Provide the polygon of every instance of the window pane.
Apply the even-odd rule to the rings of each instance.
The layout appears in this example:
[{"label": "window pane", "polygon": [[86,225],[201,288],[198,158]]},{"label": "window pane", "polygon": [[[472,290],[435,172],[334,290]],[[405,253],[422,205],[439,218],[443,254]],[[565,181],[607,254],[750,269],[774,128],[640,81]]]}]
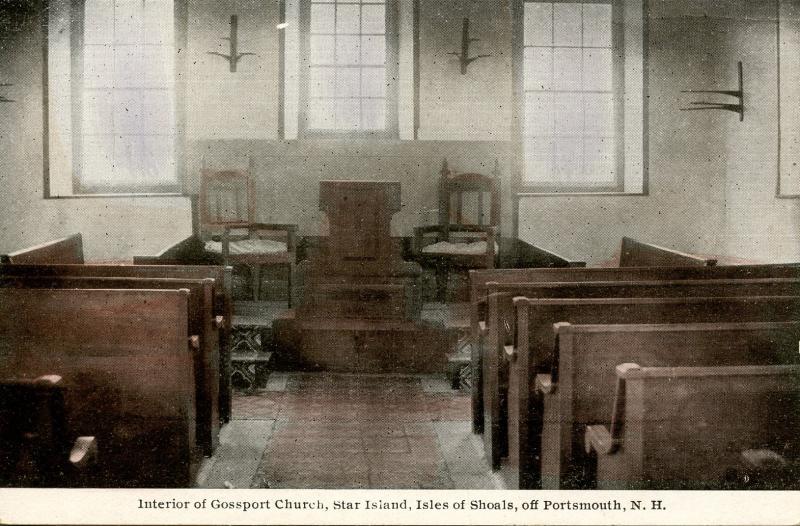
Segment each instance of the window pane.
[{"label": "window pane", "polygon": [[310,99],[308,107],[308,124],[311,129],[333,129],[335,126],[334,104],[334,99]]},{"label": "window pane", "polygon": [[362,129],[373,130],[385,129],[385,107],[386,103],[385,99],[362,99]]},{"label": "window pane", "polygon": [[339,65],[357,65],[360,61],[360,54],[359,50],[360,46],[360,37],[356,36],[338,36],[336,39],[336,63]]},{"label": "window pane", "polygon": [[524,52],[525,56],[524,76],[525,78],[525,90],[548,90],[552,88],[553,65],[553,52],[552,48],[525,48]]},{"label": "window pane", "polygon": [[83,101],[83,135],[113,134],[114,128],[112,116],[114,107],[113,102],[113,93],[109,90],[93,90],[84,92]]},{"label": "window pane", "polygon": [[170,135],[174,134],[173,124],[174,118],[173,96],[172,91],[164,90],[145,90],[141,92],[142,116],[142,123],[141,128],[143,133],[153,135]]},{"label": "window pane", "polygon": [[118,88],[125,88],[140,87],[144,85],[144,79],[143,74],[145,66],[143,62],[143,47],[130,45],[115,47],[114,54],[114,86]]},{"label": "window pane", "polygon": [[335,6],[331,4],[311,4],[311,23],[310,27],[312,33],[335,33]]},{"label": "window pane", "polygon": [[336,90],[336,70],[332,68],[327,68],[311,67],[309,75],[309,88],[311,97],[331,97],[335,96]]},{"label": "window pane", "polygon": [[135,44],[140,43],[144,28],[143,20],[144,6],[142,0],[115,0],[115,9],[114,42],[118,44]]},{"label": "window pane", "polygon": [[582,23],[581,8],[581,4],[575,3],[555,3],[553,9],[554,29],[553,27],[554,45],[559,46],[581,46],[581,29]]},{"label": "window pane", "polygon": [[612,6],[609,4],[583,4],[583,45],[594,47],[612,47]]},{"label": "window pane", "polygon": [[572,183],[580,182],[582,178],[582,139],[576,138],[557,137],[555,140],[554,177],[555,181],[561,182]]},{"label": "window pane", "polygon": [[525,111],[526,115],[525,128],[525,136],[549,136],[553,134],[554,130],[553,103],[553,93],[526,93]]},{"label": "window pane", "polygon": [[552,31],[553,27],[552,20],[552,4],[543,2],[530,2],[525,4],[524,9],[524,45],[529,46],[548,46],[552,45]]},{"label": "window pane", "polygon": [[84,47],[84,69],[83,73],[84,86],[88,88],[108,88],[113,87],[114,69],[114,52],[112,46],[99,46],[93,45]]},{"label": "window pane", "polygon": [[381,34],[385,33],[385,7],[382,5],[364,5],[362,8],[361,33],[364,34],[376,33]]},{"label": "window pane", "polygon": [[152,88],[169,88],[173,87],[174,72],[174,65],[173,48],[170,46],[158,46],[152,45],[141,47],[142,55],[142,63],[143,71],[142,86]]},{"label": "window pane", "polygon": [[583,49],[583,86],[585,90],[612,91],[612,73],[613,69],[612,58],[612,51],[609,49]]},{"label": "window pane", "polygon": [[146,0],[144,12],[144,42],[150,44],[155,44],[172,45],[174,41],[174,19],[173,2],[170,0]]},{"label": "window pane", "polygon": [[336,73],[336,97],[342,97],[355,98],[360,96],[360,70],[356,68],[337,68]]},{"label": "window pane", "polygon": [[109,44],[113,42],[114,28],[114,4],[113,0],[86,0],[84,8],[84,44]]},{"label": "window pane", "polygon": [[361,95],[365,97],[385,97],[386,88],[385,71],[383,68],[363,68],[361,71]]},{"label": "window pane", "polygon": [[567,136],[578,137],[582,135],[583,131],[583,99],[582,94],[576,93],[556,93],[554,96],[554,108],[555,134],[559,136]]},{"label": "window pane", "polygon": [[339,129],[350,129],[354,130],[359,128],[360,122],[360,99],[336,99],[335,104],[336,127]]},{"label": "window pane", "polygon": [[107,182],[112,180],[114,172],[114,147],[115,141],[113,135],[99,135],[97,136],[86,136],[82,138],[82,155],[81,159],[82,167],[82,180],[88,184],[103,182]]},{"label": "window pane", "polygon": [[141,145],[142,147],[142,157],[141,166],[142,178],[149,183],[162,182],[177,182],[174,154],[174,137],[143,137]]},{"label": "window pane", "polygon": [[335,41],[335,37],[331,36],[315,35],[310,36],[310,59],[312,64],[334,64]]},{"label": "window pane", "polygon": [[142,114],[142,97],[140,92],[136,90],[116,90],[114,93],[114,129],[115,133],[125,135],[140,135],[144,131],[142,127],[143,123]]},{"label": "window pane", "polygon": [[585,111],[584,115],[585,127],[585,135],[599,137],[609,137],[614,135],[614,118],[613,95],[609,93],[598,94],[588,93],[585,96]]},{"label": "window pane", "polygon": [[614,138],[586,138],[584,147],[585,167],[585,180],[597,183],[613,183],[615,176]]},{"label": "window pane", "polygon": [[363,36],[361,39],[361,63],[367,65],[383,65],[385,62],[385,36]]},{"label": "window pane", "polygon": [[360,29],[360,6],[356,5],[342,5],[337,5],[336,24],[336,32],[339,34],[345,33],[350,34],[358,34]]},{"label": "window pane", "polygon": [[553,180],[554,159],[554,143],[552,138],[547,137],[545,138],[533,138],[525,141],[525,180],[532,183],[541,183],[548,182]]},{"label": "window pane", "polygon": [[138,136],[115,136],[114,141],[114,178],[120,182],[139,182],[141,179],[142,137]]},{"label": "window pane", "polygon": [[554,48],[553,53],[554,72],[553,79],[553,89],[560,90],[581,90],[581,49],[577,48]]}]

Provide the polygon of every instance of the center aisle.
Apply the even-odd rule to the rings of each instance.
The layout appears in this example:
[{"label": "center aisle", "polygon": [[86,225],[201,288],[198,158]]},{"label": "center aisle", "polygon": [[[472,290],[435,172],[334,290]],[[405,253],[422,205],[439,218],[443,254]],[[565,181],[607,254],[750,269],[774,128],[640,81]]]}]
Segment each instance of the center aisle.
[{"label": "center aisle", "polygon": [[[451,390],[444,376],[424,375],[367,375],[320,373],[272,373],[266,388],[252,395],[240,394],[234,397],[233,420],[224,434],[220,458],[215,458],[205,485],[220,488],[226,465],[234,460],[222,458],[245,450],[252,459],[253,439],[247,429],[261,428],[259,435],[266,435],[266,445],[250,482],[252,488],[311,488],[334,489],[367,488],[417,489],[502,489],[500,478],[491,472],[483,456],[481,440],[470,432],[470,398],[465,393]],[[250,475],[240,463],[237,467],[240,480]]]}]

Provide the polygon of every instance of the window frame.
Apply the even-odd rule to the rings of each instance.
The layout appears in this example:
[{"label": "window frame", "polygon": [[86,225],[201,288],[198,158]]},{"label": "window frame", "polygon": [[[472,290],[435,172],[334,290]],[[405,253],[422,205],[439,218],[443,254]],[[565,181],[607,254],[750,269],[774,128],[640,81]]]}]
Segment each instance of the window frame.
[{"label": "window frame", "polygon": [[[49,142],[53,139],[48,94],[51,87],[48,68],[50,48],[50,12],[46,9],[42,17],[43,30],[44,74],[45,95],[44,100],[45,139],[44,172],[44,198],[121,197],[154,197],[184,195],[185,147],[185,84],[182,80],[185,76],[185,54],[179,51],[186,48],[188,11],[188,0],[172,0],[174,17],[173,70],[173,98],[174,152],[173,161],[174,181],[166,181],[162,184],[145,184],[121,182],[110,179],[108,184],[87,184],[82,176],[84,167],[82,155],[83,97],[84,74],[83,69],[84,51],[85,0],[66,0],[69,5],[70,101],[70,128],[71,146],[70,173],[53,174],[51,170]],[[51,183],[55,175],[69,185],[72,193],[53,192]]]},{"label": "window frame", "polygon": [[[624,7],[623,0],[516,0],[514,4],[515,10],[514,18],[518,21],[514,33],[514,73],[515,99],[518,145],[517,153],[519,161],[518,193],[551,195],[568,194],[625,194],[625,188],[625,46]],[[530,46],[525,46],[525,5],[531,3],[566,4],[610,4],[612,8],[612,90],[614,113],[615,178],[612,184],[599,183],[595,185],[582,183],[571,183],[563,181],[552,181],[545,184],[526,180],[525,137],[526,107],[525,72],[525,48]],[[558,90],[548,90],[550,94]]]},{"label": "window frame", "polygon": [[[310,70],[311,10],[312,0],[299,0],[299,33],[298,138],[313,139],[399,139],[399,98],[398,94],[399,62],[399,19],[400,15],[398,0],[385,0],[386,32],[385,78],[387,79],[385,116],[386,124],[384,130],[354,130],[314,129],[308,127],[309,85]],[[363,5],[362,1],[353,2],[353,5]]]}]

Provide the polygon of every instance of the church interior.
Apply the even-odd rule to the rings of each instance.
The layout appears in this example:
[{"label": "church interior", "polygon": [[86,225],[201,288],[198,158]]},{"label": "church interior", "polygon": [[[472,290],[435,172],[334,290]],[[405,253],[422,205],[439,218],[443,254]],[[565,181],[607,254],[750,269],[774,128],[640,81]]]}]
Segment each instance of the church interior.
[{"label": "church interior", "polygon": [[800,489],[800,121],[800,0],[0,0],[0,487],[106,487],[403,489]]}]

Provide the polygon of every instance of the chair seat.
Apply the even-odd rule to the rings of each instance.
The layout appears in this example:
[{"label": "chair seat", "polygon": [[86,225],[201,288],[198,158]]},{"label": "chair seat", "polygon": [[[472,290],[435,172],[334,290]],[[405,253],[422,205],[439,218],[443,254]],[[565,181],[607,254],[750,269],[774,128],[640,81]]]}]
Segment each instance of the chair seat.
[{"label": "chair seat", "polygon": [[[287,243],[269,239],[245,239],[243,240],[231,241],[229,244],[229,255],[259,254],[274,254],[288,251]],[[205,251],[222,254],[222,242],[218,241],[207,241],[205,244]]]},{"label": "chair seat", "polygon": [[[483,255],[487,253],[487,241],[463,242],[455,242],[441,241],[426,246],[422,248],[422,253],[429,254],[456,255]],[[495,242],[495,254],[498,250],[498,246]]]}]

